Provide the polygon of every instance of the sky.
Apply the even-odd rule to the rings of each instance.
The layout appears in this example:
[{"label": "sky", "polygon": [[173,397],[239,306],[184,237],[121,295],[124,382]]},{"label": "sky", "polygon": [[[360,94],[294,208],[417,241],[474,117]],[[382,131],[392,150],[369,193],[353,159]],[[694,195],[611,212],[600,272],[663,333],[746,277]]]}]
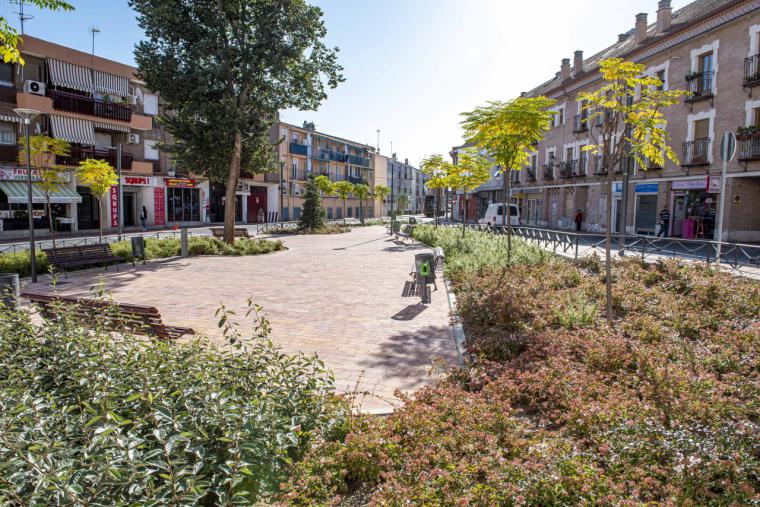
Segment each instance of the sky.
[{"label": "sky", "polygon": [[[636,13],[648,12],[650,24],[656,19],[657,0],[455,0],[311,0],[323,10],[327,31],[326,44],[340,49],[339,57],[345,81],[332,91],[317,111],[283,110],[281,119],[300,126],[304,121],[315,122],[317,130],[376,147],[379,133],[379,151],[386,156],[392,151],[416,166],[424,157],[434,153],[445,154],[462,141],[460,114],[492,100],[509,100],[551,78],[559,70],[562,58],[573,58],[574,50],[583,50],[586,58],[615,42],[618,34],[633,29]],[[100,29],[94,40],[96,55],[134,65],[133,48],[143,35],[126,0],[69,0],[77,9],[71,13],[49,13],[28,7],[26,12],[34,16],[24,27],[28,34],[88,52],[92,45],[91,26]],[[0,14],[18,29],[17,7],[0,0]],[[690,0],[672,0],[674,11]]]}]

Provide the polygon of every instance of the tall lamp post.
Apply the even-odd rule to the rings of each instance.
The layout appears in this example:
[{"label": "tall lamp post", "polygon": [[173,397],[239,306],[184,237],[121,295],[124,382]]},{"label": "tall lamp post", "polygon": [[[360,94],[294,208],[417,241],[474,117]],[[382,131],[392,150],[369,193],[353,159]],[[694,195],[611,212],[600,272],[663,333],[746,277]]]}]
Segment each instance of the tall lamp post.
[{"label": "tall lamp post", "polygon": [[31,164],[31,153],[29,127],[32,119],[39,115],[39,111],[32,109],[18,108],[13,110],[23,121],[25,128],[26,150],[27,174],[27,207],[30,238],[30,243],[29,247],[30,255],[31,278],[33,283],[37,283],[36,266],[35,237],[34,230],[33,207],[32,181]]},{"label": "tall lamp post", "polygon": [[280,174],[279,172],[280,183],[278,188],[279,190],[279,207],[278,214],[279,212],[278,221],[282,221],[283,205],[284,180],[284,168],[285,162],[281,160],[279,164],[280,166]]}]

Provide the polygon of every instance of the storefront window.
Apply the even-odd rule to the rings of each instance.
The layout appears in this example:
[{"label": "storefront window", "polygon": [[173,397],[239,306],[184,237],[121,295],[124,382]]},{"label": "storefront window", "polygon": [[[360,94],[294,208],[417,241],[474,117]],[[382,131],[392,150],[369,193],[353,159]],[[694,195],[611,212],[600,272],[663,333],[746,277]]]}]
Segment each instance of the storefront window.
[{"label": "storefront window", "polygon": [[200,221],[200,191],[196,188],[167,188],[168,195],[167,199],[168,207],[168,220],[174,222]]}]

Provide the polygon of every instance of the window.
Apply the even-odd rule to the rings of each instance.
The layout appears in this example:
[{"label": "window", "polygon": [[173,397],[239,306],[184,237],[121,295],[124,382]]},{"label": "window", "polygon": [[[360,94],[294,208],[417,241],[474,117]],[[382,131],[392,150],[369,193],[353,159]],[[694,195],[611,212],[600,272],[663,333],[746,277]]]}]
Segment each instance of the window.
[{"label": "window", "polygon": [[9,123],[0,123],[0,145],[9,145],[16,146],[16,128],[15,124]]},{"label": "window", "polygon": [[294,207],[293,210],[293,219],[296,220],[300,220],[301,214],[301,208],[299,207]]},{"label": "window", "polygon": [[694,139],[696,140],[709,138],[709,132],[710,118],[694,121]]},{"label": "window", "polygon": [[13,75],[13,65],[6,63],[0,63],[0,85],[10,87],[14,86]]},{"label": "window", "polygon": [[291,168],[292,170],[291,177],[292,181],[297,179],[298,167],[298,159],[293,159]]},{"label": "window", "polygon": [[352,212],[353,208],[351,207],[347,207],[347,216],[348,218],[352,218]]},{"label": "window", "polygon": [[713,52],[711,51],[708,53],[703,54],[698,57],[698,70],[703,73],[707,72],[711,72],[713,69]]},{"label": "window", "polygon": [[332,207],[328,207],[327,209],[326,207],[327,213],[327,219],[333,219],[333,209]]},{"label": "window", "polygon": [[565,125],[564,124],[564,108],[560,108],[558,111],[556,116],[557,120],[557,126]]},{"label": "window", "polygon": [[144,158],[147,160],[159,160],[159,151],[157,147],[156,148],[157,142],[156,140],[145,140],[144,145]]},{"label": "window", "polygon": [[752,111],[752,126],[760,126],[760,108],[754,108]]},{"label": "window", "polygon": [[657,90],[661,91],[665,89],[666,77],[666,72],[663,68],[663,70],[658,71],[655,76],[660,82],[661,83],[657,86]]},{"label": "window", "polygon": [[158,115],[158,99],[157,95],[151,94],[146,93],[143,98],[144,106],[144,113],[148,115]]}]

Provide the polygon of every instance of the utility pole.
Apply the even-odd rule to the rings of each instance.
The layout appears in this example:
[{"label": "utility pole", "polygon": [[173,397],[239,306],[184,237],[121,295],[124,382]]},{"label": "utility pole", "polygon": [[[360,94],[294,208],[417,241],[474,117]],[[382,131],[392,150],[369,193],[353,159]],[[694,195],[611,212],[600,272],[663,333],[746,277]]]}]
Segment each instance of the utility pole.
[{"label": "utility pole", "polygon": [[378,155],[380,152],[380,129],[377,129],[377,149]]},{"label": "utility pole", "polygon": [[620,214],[620,229],[618,232],[619,237],[618,242],[618,253],[621,257],[625,255],[625,237],[627,225],[627,212],[629,193],[630,165],[631,167],[630,159],[627,158],[620,161],[619,164],[624,164],[623,169],[622,195],[621,204],[622,210]]},{"label": "utility pole", "polygon": [[92,35],[92,56],[96,55],[95,54],[95,35],[101,32],[101,30],[94,26],[90,28],[90,31]]}]

